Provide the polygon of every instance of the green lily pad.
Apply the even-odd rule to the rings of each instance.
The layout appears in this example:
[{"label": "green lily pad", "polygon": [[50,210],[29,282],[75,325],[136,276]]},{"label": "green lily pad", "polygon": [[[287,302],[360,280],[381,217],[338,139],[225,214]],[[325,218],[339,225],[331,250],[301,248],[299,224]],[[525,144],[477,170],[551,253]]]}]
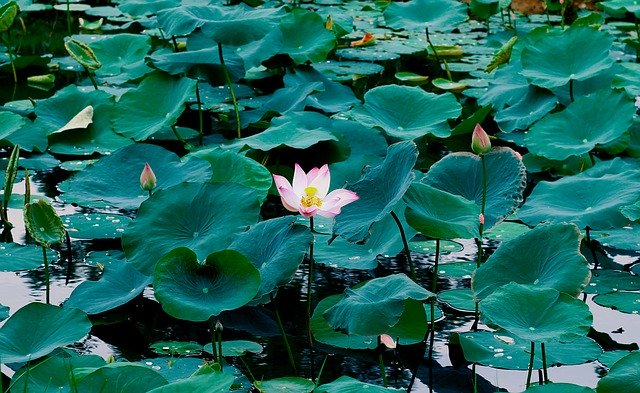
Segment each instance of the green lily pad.
[{"label": "green lily pad", "polygon": [[280,286],[289,283],[302,262],[314,238],[307,227],[295,223],[296,218],[292,216],[286,216],[261,222],[257,224],[247,231],[238,236],[228,248],[237,251],[249,259],[255,268],[259,270],[261,278],[260,287],[256,296],[256,300],[261,301]]},{"label": "green lily pad", "polygon": [[485,239],[496,240],[502,242],[512,240],[522,235],[530,230],[531,228],[525,225],[515,222],[505,221],[494,227],[490,231],[483,235]]},{"label": "green lily pad", "polygon": [[114,78],[109,81],[126,81],[140,78],[146,74],[152,72],[151,68],[144,65],[143,61],[145,57],[151,49],[151,39],[148,35],[136,34],[121,33],[112,35],[103,35],[98,39],[87,42],[93,50],[97,58],[102,65],[96,72],[96,77],[101,78]]},{"label": "green lily pad", "polygon": [[109,239],[121,237],[126,227],[132,220],[128,216],[100,213],[90,213],[78,214],[64,215],[60,217],[70,237],[78,239]]},{"label": "green lily pad", "polygon": [[604,269],[600,269],[592,271],[591,279],[588,286],[584,290],[585,293],[596,294],[600,294],[614,292],[621,290],[628,291],[640,291],[640,277],[626,272],[616,270]]},{"label": "green lily pad", "polygon": [[[355,120],[368,127],[380,127],[389,135],[395,138],[411,140],[427,135],[432,135],[443,138],[450,136],[451,130],[447,122],[448,119],[457,118],[461,113],[461,106],[451,93],[445,93],[440,95],[426,92],[418,87],[391,85],[387,85],[370,89],[364,96],[365,101],[364,105],[354,108],[350,113]],[[406,102],[413,102],[412,106],[405,105]],[[416,107],[422,110],[416,111]]]},{"label": "green lily pad", "polygon": [[[541,34],[528,41],[522,51],[521,59],[522,63],[522,74],[530,80],[532,84],[550,89],[567,85],[571,81],[582,81],[597,75],[613,66],[613,60],[609,55],[613,39],[608,33],[586,26],[578,26],[551,34]],[[584,48],[578,52],[574,48]]]},{"label": "green lily pad", "polygon": [[[382,278],[372,279],[355,289],[347,288],[342,299],[322,313],[324,317],[334,329],[343,331],[348,334],[367,335],[379,335],[387,332],[400,321],[404,309],[408,303],[415,303],[419,304],[435,295],[416,284],[403,274],[395,274]],[[419,324],[420,321],[413,321]]]},{"label": "green lily pad", "polygon": [[595,390],[591,388],[574,384],[566,383],[550,383],[552,384],[532,386],[527,389],[522,393],[595,393]]},{"label": "green lily pad", "polygon": [[176,356],[196,355],[201,353],[203,349],[203,346],[194,342],[182,341],[163,341],[154,343],[149,347],[151,350],[153,352],[160,355],[173,356],[178,355]]},{"label": "green lily pad", "polygon": [[619,228],[614,228],[604,231],[592,231],[591,234],[592,238],[597,241],[602,245],[606,247],[610,247],[633,252],[640,253],[640,224],[632,224]]},{"label": "green lily pad", "polygon": [[[436,250],[436,244],[437,240],[412,240],[407,243],[409,243],[409,247],[412,252],[418,252],[428,254],[434,254]],[[464,248],[461,244],[453,241],[440,240],[440,253],[449,253],[462,251]]]},{"label": "green lily pad", "polygon": [[165,312],[174,317],[191,321],[206,321],[212,316],[217,316],[223,311],[236,309],[246,304],[257,294],[260,284],[260,273],[245,256],[233,250],[224,250],[210,254],[204,262],[199,262],[196,253],[185,247],[180,247],[171,251],[159,260],[155,268],[153,279],[155,297],[162,305]]},{"label": "green lily pad", "polygon": [[[210,81],[216,84],[223,84],[226,82],[223,76],[223,70],[218,49],[213,47],[210,47],[197,50],[191,50],[183,52],[175,52],[154,54],[146,58],[147,63],[153,67],[161,70],[173,75],[178,75],[185,74],[191,76],[195,79]],[[245,71],[242,59],[235,51],[227,50],[223,50],[224,61],[231,80],[236,82],[245,76]]]},{"label": "green lily pad", "polygon": [[[579,156],[589,152],[595,148],[603,150],[611,154],[621,153],[627,146],[629,137],[627,131],[631,125],[636,108],[624,93],[615,93],[610,90],[602,90],[593,94],[579,97],[564,110],[547,116],[535,124],[529,131],[525,137],[525,143],[530,153],[555,160],[563,160],[573,156]],[[601,111],[608,113],[610,117],[605,118],[595,115]]]},{"label": "green lily pad", "polygon": [[633,352],[632,351],[624,350],[610,350],[602,353],[598,358],[598,362],[599,362],[606,367],[609,368],[616,362],[626,356]]},{"label": "green lily pad", "polygon": [[640,314],[640,293],[636,292],[618,291],[617,292],[607,293],[596,295],[593,299],[594,302],[602,306],[614,309],[625,313],[634,314]]},{"label": "green lily pad", "polygon": [[369,230],[374,223],[381,220],[391,212],[409,187],[415,176],[412,170],[418,155],[417,147],[412,141],[395,143],[388,148],[385,160],[379,165],[368,170],[358,182],[348,187],[359,196],[359,200],[344,207],[341,213],[336,218],[333,233],[342,236],[350,242],[365,242],[370,236]]},{"label": "green lily pad", "polygon": [[320,16],[315,12],[305,10],[297,8],[281,18],[279,26],[283,36],[283,45],[279,53],[286,54],[290,56],[296,64],[301,64],[308,61],[314,63],[323,61],[336,44],[336,39],[335,35],[324,27],[324,22]]},{"label": "green lily pad", "polygon": [[380,74],[384,71],[384,67],[378,64],[366,62],[352,61],[327,61],[314,64],[314,68],[332,80],[337,81],[351,81],[366,76]]},{"label": "green lily pad", "polygon": [[432,30],[452,30],[454,26],[467,20],[467,8],[464,4],[451,0],[414,0],[404,3],[399,3],[391,2],[383,14],[387,26],[394,29],[420,30],[422,32],[426,26]]},{"label": "green lily pad", "polygon": [[428,81],[429,77],[421,75],[411,72],[398,72],[394,75],[396,79],[409,85],[416,86],[423,85]]},{"label": "green lily pad", "polygon": [[106,264],[101,278],[97,281],[84,281],[75,288],[65,303],[65,307],[74,307],[82,310],[88,314],[98,314],[115,308],[128,302],[140,294],[151,282],[151,278],[142,274],[135,269],[128,263],[123,260],[119,260]]},{"label": "green lily pad", "polygon": [[291,392],[308,393],[313,392],[316,386],[314,382],[308,379],[297,377],[282,377],[264,381],[256,381],[256,386],[263,391],[284,392]]},{"label": "green lily pad", "polygon": [[64,240],[65,230],[61,220],[53,207],[45,199],[41,199],[36,202],[25,204],[23,209],[25,226],[28,233],[37,243],[44,247],[49,247],[54,244],[59,244]]},{"label": "green lily pad", "polygon": [[437,297],[439,301],[444,303],[459,312],[471,313],[475,313],[475,299],[473,293],[470,289],[465,288],[463,289],[455,289],[445,290],[438,293]]},{"label": "green lily pad", "polygon": [[[11,271],[30,270],[38,268],[43,262],[42,247],[35,245],[21,245],[17,243],[0,243],[0,271]],[[57,259],[57,254],[54,250],[47,249],[47,257],[49,261]]]},{"label": "green lily pad", "polygon": [[637,201],[640,196],[640,166],[631,162],[624,161],[618,157],[612,160],[600,162],[593,167],[575,176],[568,176],[552,182],[542,181],[538,183],[524,205],[518,213],[518,217],[530,226],[543,221],[554,222],[572,222],[581,228],[589,227],[596,230],[624,226],[628,221],[620,211],[621,207],[629,205]]},{"label": "green lily pad", "polygon": [[480,208],[473,202],[461,196],[449,193],[423,183],[414,182],[404,195],[404,200],[407,204],[406,217],[407,223],[423,235],[432,238],[441,239],[464,238],[479,238],[479,218]]},{"label": "green lily pad", "polygon": [[137,269],[150,275],[155,265],[164,254],[178,247],[188,247],[196,253],[195,260],[204,260],[210,253],[225,249],[230,245],[235,236],[257,221],[259,210],[259,204],[254,190],[232,183],[205,184],[197,183],[182,183],[163,190],[159,190],[140,206],[137,217],[129,226],[122,236],[122,245],[128,260]]},{"label": "green lily pad", "polygon": [[317,393],[358,393],[364,391],[371,393],[382,393],[397,392],[397,389],[393,388],[386,388],[378,385],[362,382],[348,376],[342,376],[332,382],[318,386],[315,391]]},{"label": "green lily pad", "polygon": [[[487,332],[483,331],[462,333],[453,333],[458,337],[452,338],[452,342],[458,339],[462,346],[466,360],[476,362],[491,367],[515,370],[527,370],[530,358],[530,341],[521,339],[507,332],[501,330],[494,332]],[[557,342],[553,341],[545,343],[545,348],[547,359],[547,366],[566,365],[577,365],[586,363],[595,359],[603,352],[600,346],[590,338],[581,337],[569,342]],[[542,363],[540,346],[536,346],[534,357],[534,368],[542,368]]]},{"label": "green lily pad", "polygon": [[[222,341],[222,356],[226,357],[243,356],[248,353],[258,354],[263,352],[263,347],[259,344],[255,342],[246,340],[233,340],[229,341]],[[208,353],[213,353],[212,344],[207,342],[204,347],[204,351]]]},{"label": "green lily pad", "polygon": [[0,139],[4,139],[20,129],[25,125],[26,121],[24,117],[14,113],[8,112],[0,112]]},{"label": "green lily pad", "polygon": [[475,273],[472,280],[472,287],[478,299],[483,299],[504,285],[513,282],[533,285],[543,288],[552,288],[564,293],[575,296],[582,291],[589,279],[590,273],[586,259],[579,251],[581,236],[577,226],[570,224],[556,224],[552,225],[541,225],[513,240],[503,243]]},{"label": "green lily pad", "polygon": [[484,318],[519,337],[525,340],[536,342],[561,341],[571,341],[577,338],[586,336],[593,321],[593,317],[588,306],[583,302],[565,293],[560,292],[553,288],[519,284],[512,282],[497,289],[479,302],[479,308]]},{"label": "green lily pad", "polygon": [[58,187],[63,193],[60,198],[67,203],[76,203],[86,206],[105,204],[124,209],[135,209],[145,200],[149,197],[148,193],[140,188],[140,175],[146,163],[149,163],[157,178],[157,187],[155,192],[175,185],[182,182],[207,182],[211,176],[210,164],[201,159],[192,159],[184,162],[175,154],[159,146],[148,144],[135,144],[121,149],[89,166],[58,185]]},{"label": "green lily pad", "polygon": [[138,141],[145,140],[155,133],[169,127],[174,126],[178,118],[184,110],[187,99],[194,94],[196,81],[188,78],[174,78],[158,73],[151,73],[141,82],[137,88],[130,90],[121,96],[115,107],[116,111],[113,116],[113,125],[115,132]]},{"label": "green lily pad", "polygon": [[599,380],[596,389],[596,393],[612,393],[616,392],[635,393],[640,392],[640,363],[640,352],[633,352],[613,364],[607,375]]},{"label": "green lily pad", "polygon": [[610,15],[617,17],[623,17],[626,12],[634,14],[636,18],[640,18],[640,5],[632,0],[608,0],[597,3],[597,5]]},{"label": "green lily pad", "polygon": [[318,82],[322,82],[323,90],[310,94],[306,99],[307,105],[321,110],[327,113],[334,113],[348,110],[353,106],[360,103],[353,92],[350,88],[328,78],[312,67],[305,67],[299,66],[294,73],[289,73],[285,75],[284,80],[285,86],[302,85]]},{"label": "green lily pad", "polygon": [[225,372],[226,373],[216,372],[210,372],[202,373],[199,370],[196,374],[188,378],[173,382],[169,384],[150,390],[149,393],[196,393],[219,392],[229,391],[234,383],[234,376]]},{"label": "green lily pad", "polygon": [[0,330],[0,356],[3,363],[10,363],[25,362],[39,358],[50,353],[57,348],[73,343],[83,338],[90,330],[91,324],[85,313],[77,309],[66,309],[41,303],[30,303],[15,312],[4,324]]},{"label": "green lily pad", "polygon": [[[201,370],[205,370],[210,369],[206,360],[194,357],[173,357],[162,356],[158,357],[142,359],[136,363],[147,367],[158,373],[170,383],[186,379],[197,374]],[[234,366],[228,365],[229,370]]]},{"label": "green lily pad", "polygon": [[[523,193],[526,182],[526,169],[514,151],[508,148],[495,148],[484,156],[486,168],[486,203],[484,216],[485,220],[485,230],[489,230],[515,211],[523,199]],[[438,189],[457,195],[474,202],[478,206],[482,206],[483,175],[481,158],[475,154],[467,153],[453,153],[446,156],[432,166],[421,181]]]},{"label": "green lily pad", "polygon": [[476,262],[451,262],[449,263],[443,263],[439,264],[438,269],[438,274],[445,277],[470,279],[476,269]]},{"label": "green lily pad", "polygon": [[130,393],[148,391],[166,384],[168,382],[159,373],[145,366],[127,362],[114,362],[94,369],[88,368],[76,370],[73,375],[75,385],[78,392],[94,392],[99,391],[103,393]]}]

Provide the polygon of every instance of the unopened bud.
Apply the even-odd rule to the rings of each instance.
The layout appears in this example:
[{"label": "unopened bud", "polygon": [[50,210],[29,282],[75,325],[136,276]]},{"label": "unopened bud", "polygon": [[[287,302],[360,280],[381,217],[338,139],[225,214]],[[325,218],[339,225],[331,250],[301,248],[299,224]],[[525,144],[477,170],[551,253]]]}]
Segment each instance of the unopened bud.
[{"label": "unopened bud", "polygon": [[142,189],[146,191],[150,191],[157,187],[157,183],[156,176],[148,163],[146,163],[142,172],[140,176],[140,185]]},{"label": "unopened bud", "polygon": [[489,153],[491,150],[491,143],[488,135],[481,126],[480,124],[476,124],[473,132],[472,137],[471,147],[473,152],[479,155],[483,155]]}]

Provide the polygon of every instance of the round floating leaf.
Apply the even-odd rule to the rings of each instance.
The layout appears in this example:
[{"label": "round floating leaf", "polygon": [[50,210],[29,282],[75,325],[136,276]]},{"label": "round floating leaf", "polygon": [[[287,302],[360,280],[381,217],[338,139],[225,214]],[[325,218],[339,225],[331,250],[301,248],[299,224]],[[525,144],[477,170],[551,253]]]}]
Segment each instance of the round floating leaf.
[{"label": "round floating leaf", "polygon": [[309,228],[295,223],[296,218],[292,216],[283,217],[260,222],[247,231],[239,235],[228,248],[237,251],[249,259],[255,268],[259,270],[261,278],[260,288],[256,296],[256,300],[260,301],[280,286],[289,283],[305,256],[313,240]]},{"label": "round floating leaf", "polygon": [[473,293],[469,288],[465,288],[463,289],[455,289],[445,290],[438,293],[437,297],[440,302],[444,302],[450,307],[460,312],[466,312],[471,313],[475,312],[475,301]]},{"label": "round floating leaf", "polygon": [[140,175],[146,163],[149,163],[157,178],[157,187],[155,192],[175,185],[182,182],[207,182],[211,176],[211,169],[209,164],[203,160],[193,159],[184,162],[175,154],[159,146],[148,144],[133,144],[102,158],[98,161],[59,184],[59,189],[64,193],[61,197],[65,202],[70,203],[74,202],[84,206],[90,206],[102,201],[109,205],[124,209],[135,209],[145,200],[149,197],[148,192],[141,189],[140,182]]},{"label": "round floating leaf", "polygon": [[368,170],[359,181],[348,188],[353,191],[359,196],[359,200],[344,207],[341,214],[336,217],[333,233],[346,238],[349,242],[365,242],[370,235],[369,231],[373,223],[381,220],[389,214],[401,199],[413,180],[415,176],[412,170],[418,155],[417,147],[413,142],[405,141],[389,146],[385,160],[379,165]]},{"label": "round floating leaf", "polygon": [[[526,185],[526,169],[514,151],[508,148],[495,148],[489,153],[484,156],[487,181],[486,189],[485,224],[485,230],[489,230],[515,211],[523,199],[522,194]],[[467,153],[453,153],[446,156],[432,166],[421,181],[436,188],[475,202],[477,206],[482,206],[483,175],[481,158],[475,154]]]},{"label": "round floating leaf", "polygon": [[167,384],[167,380],[158,373],[150,368],[133,363],[123,362],[110,363],[95,369],[84,369],[80,372],[76,371],[73,376],[75,385],[78,392],[124,393],[135,393],[144,392]]},{"label": "round floating leaf", "polygon": [[419,232],[427,237],[439,239],[466,238],[475,238],[479,237],[478,233],[480,208],[474,202],[464,198],[422,183],[414,182],[404,195],[404,200],[407,204],[406,217],[407,223]]},{"label": "round floating leaf", "polygon": [[316,386],[314,382],[308,379],[297,377],[282,377],[264,381],[256,381],[256,386],[263,391],[267,392],[271,391],[276,392],[287,392],[308,393],[313,392]]},{"label": "round floating leaf", "polygon": [[[252,341],[242,340],[233,340],[229,341],[222,341],[222,356],[227,357],[239,356],[243,356],[248,353],[252,353],[257,354],[262,353],[263,349],[261,345],[257,343]],[[213,344],[209,343],[204,346],[204,351],[209,353],[213,353],[212,346]]]},{"label": "round floating leaf", "polygon": [[377,385],[362,382],[348,376],[343,376],[332,382],[318,386],[314,392],[319,393],[359,393],[363,391],[370,393],[382,393],[397,392],[397,389],[393,388],[387,388]]},{"label": "round floating leaf", "polygon": [[[466,360],[479,363],[491,367],[515,370],[527,370],[530,359],[530,341],[521,339],[504,331],[489,332],[479,331],[477,332],[455,333],[456,337],[451,341],[459,340]],[[546,342],[545,347],[548,366],[567,365],[579,365],[595,360],[602,352],[600,346],[590,338],[581,337],[567,343],[559,342]],[[534,356],[534,368],[542,368],[542,363],[540,347],[537,345]]]},{"label": "round floating leaf", "polygon": [[70,237],[78,239],[113,239],[121,237],[126,227],[133,220],[127,216],[101,213],[90,213],[80,214],[76,214],[60,216],[64,226],[69,233]]},{"label": "round floating leaf", "polygon": [[203,346],[194,342],[166,341],[153,343],[150,347],[151,351],[159,355],[174,356],[174,355],[181,356],[192,355],[201,353],[203,349]]},{"label": "round floating leaf", "polygon": [[453,0],[414,0],[404,3],[393,2],[388,5],[383,14],[387,26],[394,29],[420,30],[422,32],[427,27],[432,30],[452,30],[454,26],[467,20],[467,8],[465,5]]},{"label": "round floating leaf", "polygon": [[98,314],[115,308],[128,302],[140,294],[151,282],[151,278],[140,273],[129,264],[123,261],[115,261],[105,266],[102,277],[97,281],[84,281],[74,289],[69,298],[65,303],[65,307],[73,307],[78,308],[89,314]]},{"label": "round floating leaf", "polygon": [[624,226],[629,220],[620,212],[620,208],[636,202],[640,196],[640,165],[625,161],[619,158],[613,160],[600,162],[593,167],[575,176],[568,176],[553,182],[542,181],[538,183],[524,205],[518,213],[518,217],[530,226],[543,221],[554,222],[574,222],[579,228],[604,229]]},{"label": "round floating leaf", "polygon": [[39,303],[30,303],[15,312],[4,324],[0,330],[0,357],[3,363],[13,363],[30,361],[48,354],[55,349],[75,342],[83,338],[90,330],[91,324],[85,313],[77,309],[65,309],[51,305]]},{"label": "round floating leaf", "polygon": [[485,239],[500,241],[502,242],[512,240],[522,235],[530,230],[531,228],[527,226],[520,223],[505,221],[496,226],[497,227],[492,228],[490,232],[483,234]]},{"label": "round floating leaf", "polygon": [[591,231],[592,238],[598,241],[602,246],[609,247],[640,253],[640,224],[630,224],[632,225],[627,225],[621,228],[615,228],[605,231]]},{"label": "round floating leaf", "polygon": [[[37,245],[23,245],[16,243],[0,243],[0,271],[9,271],[30,270],[38,268],[43,262],[42,249],[43,248]],[[57,259],[57,254],[54,250],[47,249],[47,257],[49,261]]]},{"label": "round floating leaf", "polygon": [[[602,149],[613,154],[621,152],[628,145],[628,135],[627,131],[631,126],[636,108],[624,93],[615,93],[610,90],[601,90],[596,93],[578,98],[564,110],[547,116],[532,126],[525,138],[526,146],[532,154],[555,160],[562,160],[587,153],[596,148]],[[608,113],[607,117],[599,116],[598,113]]]},{"label": "round floating leaf", "polygon": [[[413,240],[409,242],[409,247],[412,252],[419,252],[427,254],[431,254],[435,253],[437,240]],[[463,250],[464,248],[461,244],[453,241],[441,240],[440,243],[440,252],[444,254],[454,252],[458,252]]]},{"label": "round floating leaf", "polygon": [[116,110],[113,116],[113,126],[116,132],[126,137],[139,141],[144,140],[162,129],[174,126],[185,108],[185,104],[191,95],[195,94],[196,81],[188,78],[174,78],[158,72],[149,75],[140,83],[138,87],[123,94],[116,105]]},{"label": "round floating leaf", "polygon": [[319,14],[313,12],[297,8],[281,18],[280,27],[283,37],[283,45],[279,53],[286,54],[290,56],[296,64],[301,64],[308,61],[314,63],[325,60],[328,54],[336,46],[336,39],[334,33],[324,27],[324,22]]},{"label": "round floating leaf", "polygon": [[[142,359],[136,363],[147,367],[155,371],[165,378],[167,381],[172,382],[183,380],[201,371],[210,369],[205,360],[193,357],[168,357],[165,356],[161,357]],[[232,369],[234,367],[228,364],[228,367]]]},{"label": "round floating leaf", "polygon": [[596,393],[615,393],[619,392],[632,393],[636,393],[640,392],[640,352],[633,352],[613,364],[607,375],[599,380],[596,389]]},{"label": "round floating leaf", "polygon": [[[567,85],[570,80],[582,81],[597,75],[611,67],[614,60],[608,55],[614,38],[607,33],[588,26],[579,26],[570,28],[558,33],[548,34],[540,34],[533,39],[528,40],[522,51],[521,59],[522,65],[522,74],[530,80],[533,84],[550,89]],[[582,48],[577,52],[575,48]]]},{"label": "round floating leaf", "polygon": [[179,247],[168,253],[157,262],[153,277],[155,296],[169,315],[181,319],[192,321],[206,321],[212,316],[218,316],[222,311],[236,309],[248,303],[257,294],[260,284],[260,274],[246,257],[234,250],[224,250],[210,254],[202,263],[198,261],[197,254],[185,247]]},{"label": "round floating leaf", "polygon": [[477,298],[482,300],[502,286],[511,282],[522,284],[529,284],[545,288],[552,288],[575,297],[584,287],[589,280],[590,274],[587,261],[579,251],[581,236],[577,226],[569,224],[540,225],[513,240],[503,243],[475,273],[471,284]]},{"label": "round floating leaf", "polygon": [[[445,93],[440,95],[429,93],[418,87],[391,85],[387,85],[370,89],[364,96],[365,101],[364,105],[354,108],[351,113],[354,119],[366,126],[382,128],[389,135],[398,139],[412,140],[429,134],[443,138],[450,136],[451,132],[447,120],[459,117],[461,113],[461,107],[453,94]],[[411,106],[405,105],[406,102],[413,102]]]},{"label": "round floating leaf", "polygon": [[591,388],[583,386],[567,383],[550,383],[552,384],[532,386],[527,389],[522,393],[595,393],[595,390]]},{"label": "round floating leaf", "polygon": [[[406,304],[413,302],[420,304],[424,301],[435,296],[435,295],[416,284],[403,274],[396,274],[382,278],[372,279],[355,289],[347,288],[342,299],[323,313],[324,317],[333,328],[352,334],[363,335],[378,335],[388,332],[390,328],[399,323],[404,307],[411,307]],[[418,324],[421,321],[413,321]]]},{"label": "round floating leaf", "polygon": [[640,291],[640,277],[636,275],[621,271],[605,269],[592,270],[591,279],[588,286],[584,289],[584,293],[597,294],[616,292],[620,290],[635,291]]},{"label": "round floating leaf", "polygon": [[352,61],[329,61],[320,63],[314,65],[315,70],[316,69],[329,78],[335,81],[351,81],[357,79],[360,77],[378,74],[380,74],[384,71],[384,67],[378,64],[372,63]]},{"label": "round floating leaf", "polygon": [[497,289],[479,303],[479,309],[483,316],[495,324],[523,339],[536,342],[561,341],[571,341],[579,337],[586,336],[594,318],[584,302],[564,293],[559,292],[555,289],[515,283],[511,282]]},{"label": "round floating leaf", "polygon": [[199,370],[198,373],[188,378],[176,381],[167,385],[161,386],[147,392],[152,393],[197,393],[220,392],[224,392],[229,391],[234,383],[234,377],[232,374],[217,372],[212,372],[202,373]]},{"label": "round floating leaf", "polygon": [[25,226],[30,236],[39,244],[45,247],[55,244],[61,243],[64,239],[65,231],[63,224],[60,218],[53,207],[42,198],[38,202],[25,204],[24,209],[24,216]]},{"label": "round floating leaf", "polygon": [[640,314],[640,293],[634,292],[619,291],[617,292],[601,294],[594,297],[593,301],[601,306],[611,308],[625,313],[634,314]]}]

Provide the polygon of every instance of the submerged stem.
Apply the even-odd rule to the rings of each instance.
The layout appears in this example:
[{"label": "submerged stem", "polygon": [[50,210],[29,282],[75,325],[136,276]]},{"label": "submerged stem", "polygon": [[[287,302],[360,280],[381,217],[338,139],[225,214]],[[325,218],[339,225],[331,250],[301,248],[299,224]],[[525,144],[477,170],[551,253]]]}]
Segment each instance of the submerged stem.
[{"label": "submerged stem", "polygon": [[281,334],[286,348],[289,361],[291,367],[292,367],[294,374],[297,374],[297,370],[296,368],[294,359],[290,345],[281,319],[278,306],[272,292],[270,295],[270,299],[274,306],[276,318],[279,328]]},{"label": "submerged stem", "polygon": [[410,268],[411,276],[412,280],[416,281],[416,275],[412,260],[408,243],[404,229],[401,222],[395,212],[391,211],[391,215],[396,223],[399,229],[403,243],[406,257],[408,263]]},{"label": "submerged stem", "polygon": [[535,352],[535,342],[531,341],[530,352],[530,358],[527,377],[526,386],[527,390],[530,387],[532,374],[534,360]]},{"label": "submerged stem", "polygon": [[225,79],[230,91],[236,119],[237,134],[237,138],[241,138],[241,125],[239,113],[239,109],[233,86],[230,77],[229,73],[224,60],[222,48],[222,44],[218,41],[218,50],[219,56]]}]

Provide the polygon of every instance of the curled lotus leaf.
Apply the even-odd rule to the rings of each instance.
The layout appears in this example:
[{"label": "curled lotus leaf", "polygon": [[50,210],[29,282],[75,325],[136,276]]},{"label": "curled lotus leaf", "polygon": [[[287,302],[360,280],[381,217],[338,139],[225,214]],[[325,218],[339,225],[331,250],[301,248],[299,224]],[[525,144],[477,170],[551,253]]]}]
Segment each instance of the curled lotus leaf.
[{"label": "curled lotus leaf", "polygon": [[95,71],[101,67],[101,63],[97,58],[94,52],[89,45],[75,39],[71,38],[65,40],[64,46],[71,57],[77,61],[82,66],[91,71]]}]

